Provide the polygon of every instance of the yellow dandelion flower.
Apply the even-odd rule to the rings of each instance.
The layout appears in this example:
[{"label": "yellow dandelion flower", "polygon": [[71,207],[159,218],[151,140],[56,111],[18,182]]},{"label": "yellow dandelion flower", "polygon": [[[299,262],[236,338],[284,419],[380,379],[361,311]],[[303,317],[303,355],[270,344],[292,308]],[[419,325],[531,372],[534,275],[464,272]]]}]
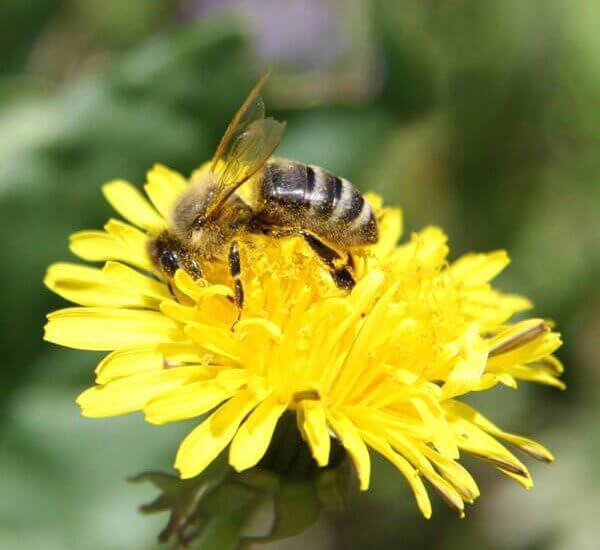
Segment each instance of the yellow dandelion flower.
[{"label": "yellow dandelion flower", "polygon": [[526,298],[497,291],[489,283],[509,262],[505,251],[466,255],[449,264],[446,235],[438,228],[428,227],[398,246],[402,222],[399,210],[383,208],[379,197],[368,196],[380,220],[381,239],[355,260],[356,287],[349,293],[339,290],[318,258],[300,238],[275,239],[250,235],[241,245],[246,300],[241,320],[231,329],[237,315],[226,265],[212,264],[205,274],[206,280],[194,281],[180,269],[169,287],[154,270],[147,253],[147,240],[163,230],[172,205],[188,183],[181,175],[157,165],[148,174],[145,189],[152,205],[129,183],[119,180],[104,185],[105,198],[126,221],[110,220],[101,231],[82,231],[71,236],[71,252],[86,261],[105,262],[102,268],[62,262],[50,266],[44,282],[50,289],[79,306],[50,313],[45,331],[45,340],[73,348],[111,352],[96,367],[96,385],[82,393],[77,401],[86,417],[105,417],[141,410],[149,423],[161,424],[208,415],[182,441],[174,463],[183,479],[199,475],[227,447],[230,465],[240,472],[261,463],[280,417],[287,411],[295,412],[300,433],[319,467],[329,464],[332,437],[343,447],[354,464],[361,490],[369,488],[372,451],[383,455],[405,476],[425,517],[432,515],[425,480],[459,513],[480,494],[476,482],[458,460],[463,452],[483,459],[527,488],[533,485],[526,467],[503,443],[508,443],[539,460],[552,461],[550,452],[532,440],[502,430],[459,398],[471,392],[486,390],[499,383],[515,388],[519,379],[560,387],[561,363],[551,355],[561,344],[560,337],[542,318],[510,323],[511,316],[532,307]]}]

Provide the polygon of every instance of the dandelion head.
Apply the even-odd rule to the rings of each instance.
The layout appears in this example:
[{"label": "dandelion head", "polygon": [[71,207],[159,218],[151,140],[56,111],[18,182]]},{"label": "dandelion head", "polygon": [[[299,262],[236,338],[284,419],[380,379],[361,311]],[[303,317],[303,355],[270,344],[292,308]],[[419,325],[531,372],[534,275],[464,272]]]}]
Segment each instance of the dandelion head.
[{"label": "dandelion head", "polygon": [[547,320],[533,318],[511,323],[511,317],[532,307],[526,298],[494,290],[491,280],[509,264],[505,251],[466,255],[450,263],[447,237],[437,227],[428,227],[399,244],[402,222],[400,210],[384,208],[378,196],[366,196],[379,217],[380,241],[354,256],[355,288],[350,292],[335,287],[328,270],[302,238],[248,235],[239,242],[246,299],[239,322],[227,265],[216,261],[203,268],[203,278],[195,281],[181,269],[168,282],[155,270],[148,254],[148,241],[165,229],[174,203],[189,184],[185,178],[161,165],[149,171],[145,190],[150,202],[132,185],[118,179],[102,188],[108,201],[126,221],[111,219],[101,231],[81,231],[71,236],[70,251],[87,262],[103,262],[102,267],[60,262],[50,266],[44,282],[49,288],[78,306],[49,313],[45,339],[67,347],[109,352],[96,368],[96,384],[82,393],[77,400],[85,417],[106,417],[140,410],[152,425],[198,418],[198,424],[181,442],[174,463],[182,478],[196,477],[225,450],[231,466],[239,472],[259,465],[270,447],[276,427],[284,415],[294,415],[303,441],[320,468],[330,464],[333,444],[344,449],[354,466],[361,490],[369,487],[372,452],[389,460],[408,481],[423,516],[431,516],[428,484],[459,514],[480,495],[476,482],[459,461],[464,454],[475,455],[527,488],[533,483],[526,467],[504,444],[549,463],[552,454],[535,441],[502,430],[461,399],[468,394],[489,389],[499,384],[516,388],[519,381],[531,381],[562,388],[560,362],[552,355],[562,342]]}]

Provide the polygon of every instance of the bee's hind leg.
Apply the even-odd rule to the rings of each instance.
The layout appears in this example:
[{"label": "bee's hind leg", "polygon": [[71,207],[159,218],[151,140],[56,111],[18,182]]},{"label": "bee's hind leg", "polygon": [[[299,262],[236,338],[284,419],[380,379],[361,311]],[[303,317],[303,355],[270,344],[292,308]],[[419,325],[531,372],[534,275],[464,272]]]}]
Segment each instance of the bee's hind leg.
[{"label": "bee's hind leg", "polygon": [[233,241],[230,247],[228,257],[229,269],[234,285],[234,302],[238,310],[237,317],[230,329],[234,330],[241,317],[242,310],[244,302],[244,290],[241,278],[241,264],[239,252],[239,247],[237,241]]},{"label": "bee's hind leg", "polygon": [[341,267],[336,266],[335,261],[342,259],[339,253],[310,233],[303,231],[301,234],[312,249],[329,268],[333,279],[336,285],[343,290],[351,291],[355,285],[355,280],[349,268],[352,268],[354,263],[351,255],[349,254],[345,265]]}]

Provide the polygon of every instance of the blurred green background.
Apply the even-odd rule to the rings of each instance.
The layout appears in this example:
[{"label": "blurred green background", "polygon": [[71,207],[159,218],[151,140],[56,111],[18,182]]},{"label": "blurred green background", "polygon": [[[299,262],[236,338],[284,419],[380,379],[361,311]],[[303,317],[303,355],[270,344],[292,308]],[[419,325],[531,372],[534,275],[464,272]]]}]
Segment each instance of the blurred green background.
[{"label": "blurred green background", "polygon": [[278,543],[277,548],[598,549],[600,504],[599,353],[600,327],[600,4],[595,0],[289,0],[127,0],[5,0],[0,25],[0,285],[2,300],[0,414],[0,549],[154,549],[156,536],[167,517],[137,515],[136,507],[156,495],[150,486],[126,484],[125,478],[146,469],[170,469],[177,443],[188,426],[150,427],[138,415],[106,420],[81,419],[73,398],[92,382],[95,355],[51,346],[41,341],[45,313],[65,305],[41,286],[45,267],[54,260],[71,260],[66,236],[77,229],[99,227],[111,213],[100,194],[100,183],[121,176],[141,185],[146,170],[157,161],[187,173],[211,155],[226,123],[265,66],[276,69],[266,96],[271,112],[289,123],[280,154],[325,166],[404,208],[407,234],[429,223],[442,225],[450,236],[454,256],[469,250],[509,249],[514,262],[499,281],[500,287],[531,296],[538,314],[555,319],[567,342],[558,354],[566,365],[567,392],[522,384],[518,392],[501,388],[476,397],[477,406],[507,429],[540,438],[558,457],[553,466],[530,464],[537,486],[528,493],[491,469],[467,460],[480,482],[483,496],[461,521],[435,496],[433,520],[421,519],[403,480],[388,464],[378,463],[371,492],[352,495],[346,513],[324,518],[301,537]]}]

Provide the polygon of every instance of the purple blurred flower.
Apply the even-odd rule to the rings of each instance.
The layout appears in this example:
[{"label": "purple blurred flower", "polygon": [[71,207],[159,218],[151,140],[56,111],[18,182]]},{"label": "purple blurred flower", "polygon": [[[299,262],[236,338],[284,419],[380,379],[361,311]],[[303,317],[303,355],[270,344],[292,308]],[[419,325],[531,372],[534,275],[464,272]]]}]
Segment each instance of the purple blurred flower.
[{"label": "purple blurred flower", "polygon": [[316,69],[325,67],[338,59],[346,50],[349,45],[348,38],[341,28],[339,11],[343,9],[343,5],[331,0],[288,0],[284,2],[277,0],[186,0],[182,7],[182,14],[185,19],[204,18],[214,14],[229,14],[241,16],[248,22],[260,56],[265,63],[289,63],[304,69]]}]

